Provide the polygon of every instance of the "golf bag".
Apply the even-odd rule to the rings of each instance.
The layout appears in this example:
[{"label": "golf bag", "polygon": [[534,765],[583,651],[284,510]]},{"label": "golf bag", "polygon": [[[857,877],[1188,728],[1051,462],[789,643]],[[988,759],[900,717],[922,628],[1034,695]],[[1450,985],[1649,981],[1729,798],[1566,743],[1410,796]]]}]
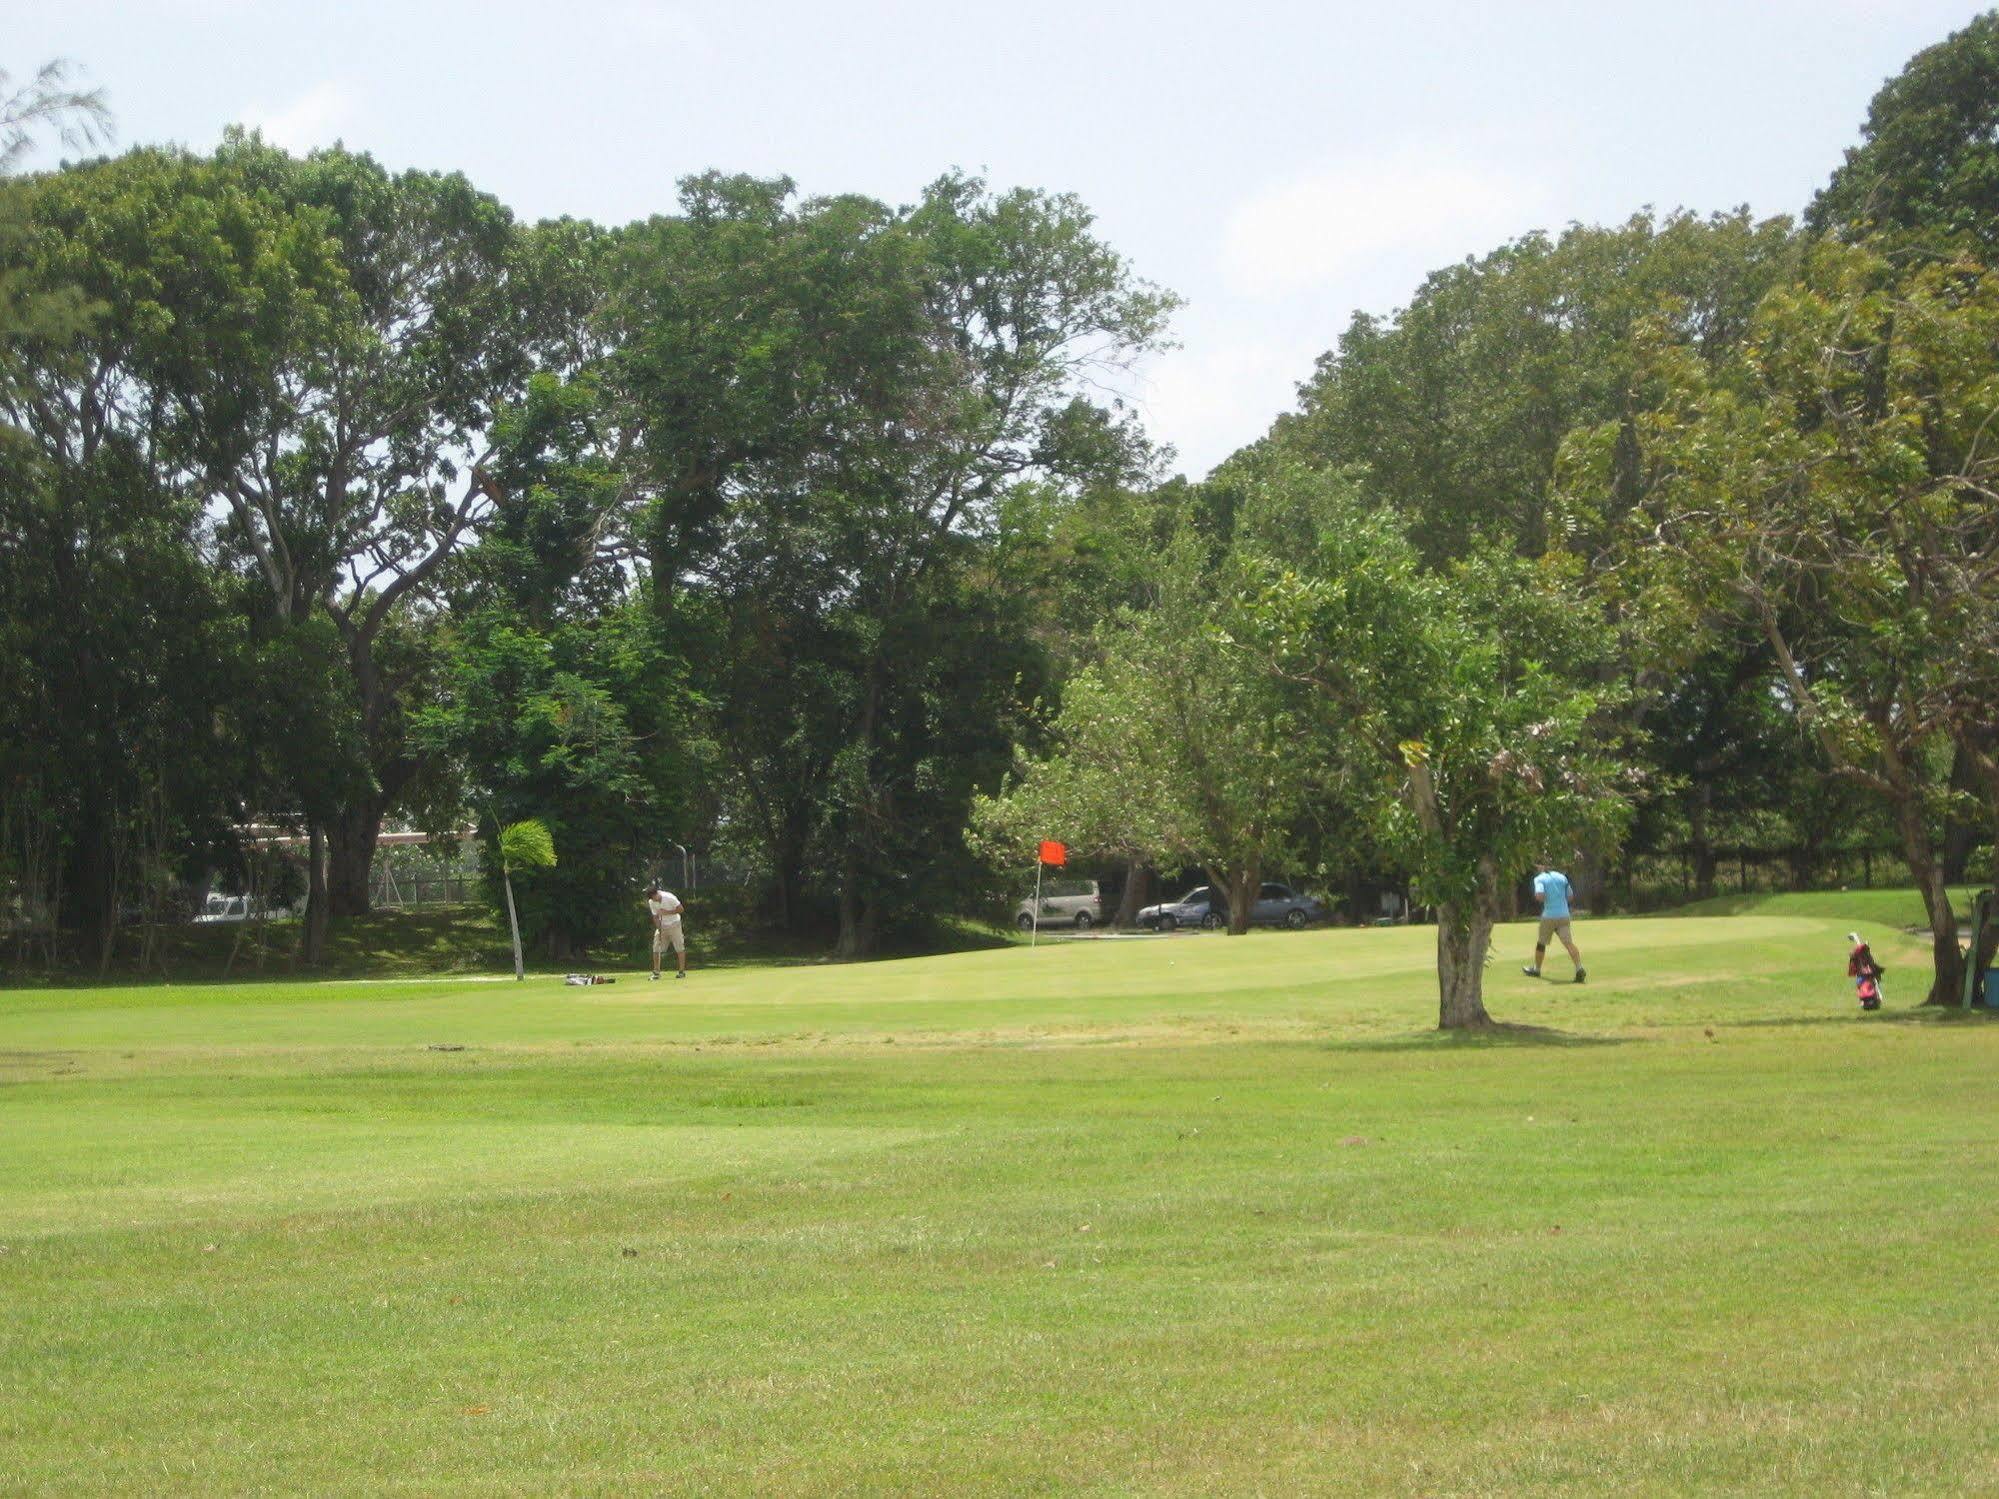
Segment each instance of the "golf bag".
[{"label": "golf bag", "polygon": [[1875,959],[1868,944],[1854,934],[1851,939],[1855,944],[1849,955],[1848,976],[1854,979],[1861,1008],[1865,1011],[1875,1011],[1881,1007],[1882,999],[1881,979],[1885,971]]}]

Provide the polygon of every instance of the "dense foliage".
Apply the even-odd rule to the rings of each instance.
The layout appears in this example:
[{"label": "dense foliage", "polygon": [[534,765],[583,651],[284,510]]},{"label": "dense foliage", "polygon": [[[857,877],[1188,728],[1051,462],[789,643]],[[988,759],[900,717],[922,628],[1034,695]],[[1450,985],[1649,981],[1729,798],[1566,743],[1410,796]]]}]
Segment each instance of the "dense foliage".
[{"label": "dense foliage", "polygon": [[[1999,20],[1989,14],[1919,57],[1875,99],[1863,137],[1804,220],[1677,213],[1524,238],[1432,274],[1393,316],[1356,316],[1267,435],[1196,484],[1166,468],[1105,380],[1162,343],[1175,299],[1138,278],[1072,198],[946,174],[903,207],[715,172],[686,180],[668,211],[629,226],[524,222],[454,172],[394,171],[345,148],[297,157],[236,131],[208,155],[151,147],[0,182],[0,854],[17,950],[112,952],[120,923],[269,868],[272,823],[302,846],[306,962],[335,916],[365,910],[382,828],[474,829],[507,896],[506,828],[543,826],[561,855],[512,890],[526,941],[565,960],[635,933],[638,889],[688,848],[732,873],[745,921],[847,955],[994,900],[1051,835],[1135,901],[1149,879],[1197,870],[1226,894],[1238,930],[1263,878],[1290,877],[1405,894],[1437,916],[1442,1022],[1482,1024],[1481,965],[1532,859],[1569,864],[1587,907],[1630,895],[1641,863],[1684,859],[1695,892],[1711,892],[1723,848],[1771,850],[1807,885],[1839,848],[1893,846],[1929,902],[1942,998],[1958,963],[1950,889],[1999,826],[1999,312],[1991,272]],[[99,106],[48,72],[0,101],[0,173],[36,130],[101,131]]]}]

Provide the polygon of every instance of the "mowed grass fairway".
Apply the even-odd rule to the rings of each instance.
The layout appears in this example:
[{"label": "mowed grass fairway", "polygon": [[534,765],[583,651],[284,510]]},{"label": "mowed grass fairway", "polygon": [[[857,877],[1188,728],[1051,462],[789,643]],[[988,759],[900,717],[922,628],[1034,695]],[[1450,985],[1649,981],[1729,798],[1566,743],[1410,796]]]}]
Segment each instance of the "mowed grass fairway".
[{"label": "mowed grass fairway", "polygon": [[[739,968],[589,989],[467,981],[20,990],[0,995],[0,1482],[4,1492],[1218,1492],[1730,1489],[1798,1493],[1999,1491],[1999,1024],[1912,1012],[1922,947],[1882,925],[1907,898],[1860,895],[1779,902],[1756,914],[1580,923],[1593,980],[1582,988],[1520,976],[1531,927],[1502,928],[1487,1003],[1525,1030],[1467,1042],[1438,1035],[1426,929],[1080,942],[852,967]],[[1862,1019],[1843,976],[1844,931],[1858,923],[1889,965],[1890,1013]]]}]

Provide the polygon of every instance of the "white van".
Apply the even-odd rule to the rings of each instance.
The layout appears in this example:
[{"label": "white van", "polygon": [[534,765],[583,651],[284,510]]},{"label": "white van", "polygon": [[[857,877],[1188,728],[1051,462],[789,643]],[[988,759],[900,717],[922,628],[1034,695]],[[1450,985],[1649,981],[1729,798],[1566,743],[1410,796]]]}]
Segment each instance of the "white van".
[{"label": "white van", "polygon": [[[1077,930],[1087,930],[1103,921],[1102,897],[1097,880],[1063,880],[1046,881],[1042,887],[1039,926],[1071,926]],[[1021,901],[1017,909],[1016,924],[1022,932],[1032,930],[1036,924],[1034,899],[1030,897]]]}]

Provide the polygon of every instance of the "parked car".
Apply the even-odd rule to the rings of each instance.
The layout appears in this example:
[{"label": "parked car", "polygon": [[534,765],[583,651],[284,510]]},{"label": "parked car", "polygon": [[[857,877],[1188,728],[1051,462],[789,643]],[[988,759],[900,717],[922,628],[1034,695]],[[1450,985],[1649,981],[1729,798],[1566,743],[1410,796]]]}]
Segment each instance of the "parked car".
[{"label": "parked car", "polygon": [[[1042,889],[1039,919],[1039,926],[1072,926],[1077,930],[1087,930],[1103,920],[1102,898],[1098,882],[1094,880],[1056,880],[1045,883]],[[1030,897],[1019,902],[1015,919],[1020,931],[1032,930],[1036,924],[1034,899]]]},{"label": "parked car", "polygon": [[198,924],[228,923],[245,921],[266,908],[245,895],[229,896],[211,892],[205,899],[203,910],[192,919]]},{"label": "parked car", "polygon": [[1315,898],[1299,893],[1283,883],[1265,883],[1260,886],[1258,897],[1251,911],[1251,923],[1258,925],[1280,925],[1294,929],[1331,918],[1331,911]]},{"label": "parked car", "polygon": [[[1182,926],[1198,926],[1213,929],[1228,924],[1227,901],[1216,899],[1209,885],[1194,888],[1178,900],[1143,908],[1136,917],[1141,927],[1171,932]],[[1317,899],[1297,893],[1287,885],[1272,882],[1261,885],[1249,919],[1253,925],[1287,926],[1294,929],[1330,918],[1330,911]]]},{"label": "parked car", "polygon": [[1193,889],[1176,901],[1165,902],[1141,908],[1136,918],[1138,925],[1144,929],[1171,932],[1182,926],[1219,927],[1226,922],[1225,905],[1214,900],[1209,886],[1203,885]]}]

